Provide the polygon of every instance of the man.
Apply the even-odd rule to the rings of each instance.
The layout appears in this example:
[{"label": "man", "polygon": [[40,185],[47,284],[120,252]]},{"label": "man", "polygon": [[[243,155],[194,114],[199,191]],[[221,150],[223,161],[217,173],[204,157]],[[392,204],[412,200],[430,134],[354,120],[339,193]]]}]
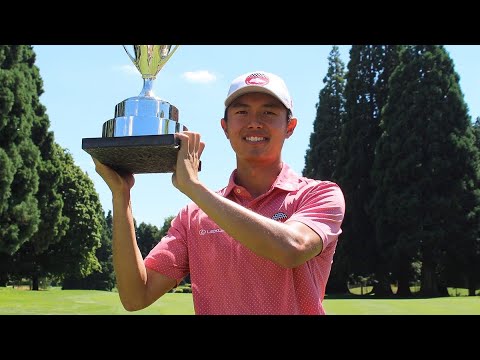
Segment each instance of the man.
[{"label": "man", "polygon": [[225,114],[220,124],[236,155],[237,165],[227,186],[219,191],[212,191],[201,182],[198,176],[199,161],[205,145],[201,140],[200,134],[188,131],[175,134],[181,141],[175,172],[172,176],[173,185],[192,200],[173,220],[167,234],[151,251],[144,260],[137,246],[130,202],[130,191],[135,181],[131,174],[121,175],[94,159],[97,171],[110,187],[113,197],[113,257],[119,294],[124,307],[130,311],[144,309],[180,283],[190,273],[195,314],[326,314],[322,303],[345,210],[344,196],[336,183],[308,179],[295,174],[281,158],[282,145],[294,132],[298,120],[293,115],[293,103],[284,81],[276,75],[261,70],[239,76],[232,82],[225,103]]}]

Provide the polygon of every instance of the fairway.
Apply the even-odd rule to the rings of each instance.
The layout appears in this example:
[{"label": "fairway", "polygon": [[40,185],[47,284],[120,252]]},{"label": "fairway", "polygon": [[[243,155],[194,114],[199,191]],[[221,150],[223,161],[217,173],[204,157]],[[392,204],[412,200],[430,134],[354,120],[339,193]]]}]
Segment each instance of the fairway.
[{"label": "fairway", "polygon": [[[137,312],[129,312],[124,309],[116,292],[112,292],[89,290],[62,290],[58,288],[37,291],[23,290],[0,287],[0,315],[194,315],[191,293],[168,293],[148,308]],[[324,305],[328,315],[480,315],[480,296],[470,297],[462,296],[425,299],[378,299],[367,297],[352,296],[340,299],[325,299]]]},{"label": "fairway", "polygon": [[132,314],[139,315],[194,315],[191,293],[168,293],[148,308],[137,312],[129,312],[124,309],[121,303],[117,292],[113,292],[90,290],[62,290],[58,288],[37,291],[21,290],[0,287],[0,315],[66,315],[128,315]]},{"label": "fairway", "polygon": [[327,299],[323,302],[328,315],[480,315],[480,296],[474,297],[449,297],[418,299],[386,299],[364,298],[336,299]]}]

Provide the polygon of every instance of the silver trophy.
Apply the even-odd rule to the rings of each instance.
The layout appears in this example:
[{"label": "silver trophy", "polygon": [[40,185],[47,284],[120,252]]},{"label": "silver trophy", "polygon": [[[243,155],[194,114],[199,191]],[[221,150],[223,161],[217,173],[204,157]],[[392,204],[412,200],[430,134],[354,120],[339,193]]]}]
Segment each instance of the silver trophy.
[{"label": "silver trophy", "polygon": [[123,45],[127,54],[141,74],[144,82],[142,90],[138,96],[129,98],[117,104],[115,108],[114,118],[106,121],[103,125],[101,138],[88,138],[82,139],[82,148],[103,163],[116,169],[136,173],[155,173],[174,172],[179,145],[173,134],[188,129],[178,122],[179,115],[178,108],[154,95],[152,88],[157,75],[180,45],[130,45],[131,54],[127,46]]}]

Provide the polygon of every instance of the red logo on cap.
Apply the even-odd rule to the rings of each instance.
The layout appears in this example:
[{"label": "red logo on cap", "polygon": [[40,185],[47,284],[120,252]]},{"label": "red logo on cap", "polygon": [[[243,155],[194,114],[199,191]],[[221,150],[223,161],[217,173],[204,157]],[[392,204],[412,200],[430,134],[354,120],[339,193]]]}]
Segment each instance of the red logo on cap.
[{"label": "red logo on cap", "polygon": [[265,74],[259,73],[254,73],[250,75],[245,79],[245,83],[248,85],[264,86],[268,84],[269,83],[269,79],[268,78]]}]

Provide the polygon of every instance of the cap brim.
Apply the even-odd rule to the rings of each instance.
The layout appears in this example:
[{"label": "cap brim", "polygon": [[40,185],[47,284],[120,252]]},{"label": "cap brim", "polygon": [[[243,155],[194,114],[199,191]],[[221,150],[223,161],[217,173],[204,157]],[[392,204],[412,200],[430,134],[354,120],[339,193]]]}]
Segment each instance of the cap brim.
[{"label": "cap brim", "polygon": [[226,107],[230,106],[233,101],[237,98],[245,94],[250,93],[263,93],[268,94],[274,97],[280,101],[289,110],[289,106],[283,102],[281,98],[278,97],[275,93],[268,89],[264,87],[258,86],[245,86],[235,91],[227,97],[227,98],[224,103]]}]

